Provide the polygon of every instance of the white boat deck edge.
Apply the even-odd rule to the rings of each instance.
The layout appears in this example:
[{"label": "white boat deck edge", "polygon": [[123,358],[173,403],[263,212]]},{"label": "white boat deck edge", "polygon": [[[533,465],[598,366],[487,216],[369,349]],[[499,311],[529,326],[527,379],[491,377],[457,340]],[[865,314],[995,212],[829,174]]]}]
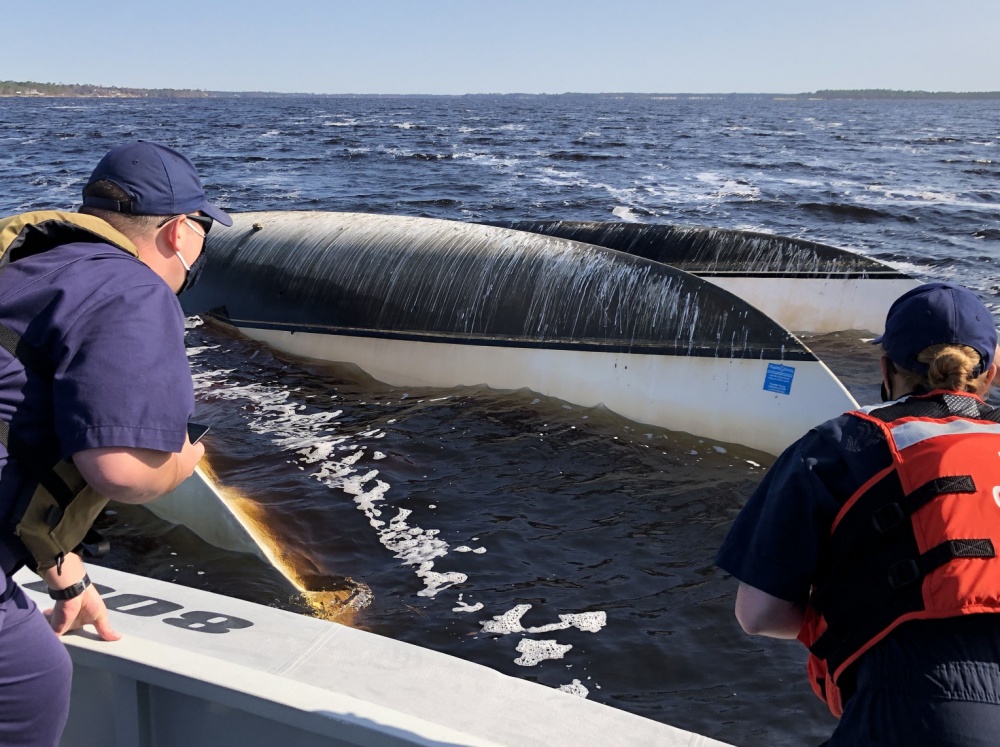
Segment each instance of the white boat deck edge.
[{"label": "white boat deck edge", "polygon": [[[505,675],[477,664],[353,628],[186,587],[92,566],[89,572],[110,606],[113,626],[125,636],[120,642],[102,642],[91,632],[64,636],[75,667],[70,721],[60,747],[211,747],[270,745],[301,747],[316,745],[396,745],[548,747],[624,746],[705,747],[725,744],[547,687]],[[43,609],[52,604],[43,592],[27,591]],[[23,570],[16,579],[23,585],[38,581],[34,575]]]}]

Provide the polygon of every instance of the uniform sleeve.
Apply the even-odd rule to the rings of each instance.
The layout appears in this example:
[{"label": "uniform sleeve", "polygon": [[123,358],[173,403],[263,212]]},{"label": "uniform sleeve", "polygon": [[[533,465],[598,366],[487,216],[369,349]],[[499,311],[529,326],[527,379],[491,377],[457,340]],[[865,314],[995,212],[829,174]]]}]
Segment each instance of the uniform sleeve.
[{"label": "uniform sleeve", "polygon": [[736,518],[717,555],[716,564],[742,582],[781,599],[800,603],[806,601],[816,572],[819,553],[843,499],[836,496],[830,476],[846,473],[838,450],[820,430],[813,430],[786,450],[773,465]]},{"label": "uniform sleeve", "polygon": [[64,334],[61,361],[53,383],[53,398],[57,433],[64,456],[89,448],[108,447],[144,448],[179,453],[185,440],[186,424],[194,410],[193,386],[184,343],[184,318],[176,298],[165,284],[155,279],[150,283],[136,284],[94,300]]}]

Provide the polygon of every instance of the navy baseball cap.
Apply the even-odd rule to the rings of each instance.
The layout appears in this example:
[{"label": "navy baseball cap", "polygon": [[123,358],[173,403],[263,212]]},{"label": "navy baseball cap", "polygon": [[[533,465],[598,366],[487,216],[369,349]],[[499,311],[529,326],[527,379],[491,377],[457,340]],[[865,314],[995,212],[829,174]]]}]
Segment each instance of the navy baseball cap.
[{"label": "navy baseball cap", "polygon": [[938,344],[959,344],[973,348],[981,357],[980,375],[993,361],[998,339],[997,329],[991,313],[977,294],[957,284],[938,282],[922,285],[900,296],[889,309],[883,334],[873,340],[873,344],[882,344],[887,358],[902,368],[913,373],[926,374],[929,367],[916,359],[925,348]]},{"label": "navy baseball cap", "polygon": [[118,146],[105,155],[95,168],[86,185],[102,180],[109,180],[129,194],[131,203],[123,203],[109,199],[84,195],[83,205],[95,208],[141,215],[166,216],[201,212],[225,226],[231,226],[233,221],[226,213],[208,201],[195,167],[185,155],[155,142],[138,141]]}]

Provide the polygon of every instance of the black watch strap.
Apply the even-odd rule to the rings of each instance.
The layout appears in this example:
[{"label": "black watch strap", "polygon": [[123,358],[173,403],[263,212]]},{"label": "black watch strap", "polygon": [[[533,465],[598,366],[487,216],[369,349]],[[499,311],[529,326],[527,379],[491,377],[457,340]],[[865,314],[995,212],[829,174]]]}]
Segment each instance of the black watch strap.
[{"label": "black watch strap", "polygon": [[48,589],[48,594],[53,600],[60,601],[70,600],[79,596],[92,584],[89,575],[85,574],[83,578],[78,582],[70,586],[60,590]]}]

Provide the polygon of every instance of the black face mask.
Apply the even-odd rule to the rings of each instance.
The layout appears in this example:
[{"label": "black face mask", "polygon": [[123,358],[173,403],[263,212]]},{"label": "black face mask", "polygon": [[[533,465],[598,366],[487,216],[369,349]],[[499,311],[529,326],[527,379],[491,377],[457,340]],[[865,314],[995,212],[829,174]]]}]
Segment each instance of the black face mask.
[{"label": "black face mask", "polygon": [[185,277],[183,284],[177,292],[178,296],[191,288],[198,280],[204,268],[207,257],[207,252],[204,248],[199,256],[191,265]]},{"label": "black face mask", "polygon": [[[892,377],[896,375],[896,364],[887,358],[885,360],[885,371],[886,377],[891,381]],[[892,400],[892,393],[885,384],[885,380],[882,381],[882,402],[888,402]]]},{"label": "black face mask", "polygon": [[[882,402],[888,402],[892,400],[892,394],[886,385],[884,379],[881,385],[881,398]],[[887,374],[889,378],[895,375],[896,371],[895,365],[888,358],[886,361]]]}]

